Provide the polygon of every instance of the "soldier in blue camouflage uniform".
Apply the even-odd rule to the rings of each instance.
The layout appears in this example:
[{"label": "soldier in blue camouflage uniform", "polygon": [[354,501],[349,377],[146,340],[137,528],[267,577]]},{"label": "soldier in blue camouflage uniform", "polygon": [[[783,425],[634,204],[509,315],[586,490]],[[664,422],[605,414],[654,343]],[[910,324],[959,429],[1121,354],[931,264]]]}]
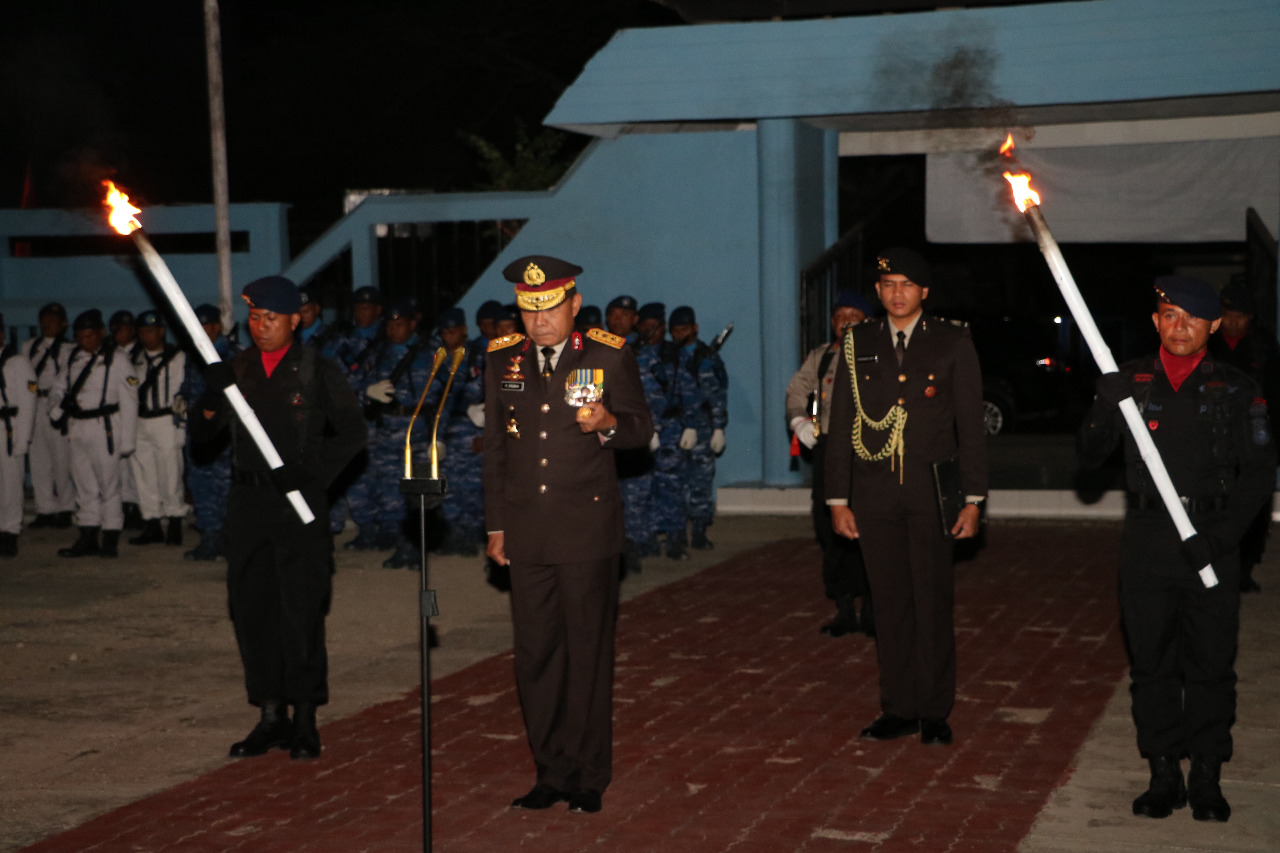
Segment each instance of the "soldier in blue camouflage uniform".
[{"label": "soldier in blue camouflage uniform", "polygon": [[[484,415],[484,365],[489,339],[482,336],[468,342],[464,312],[454,307],[442,313],[437,323],[442,344],[450,354],[461,346],[466,353],[454,377],[441,417],[439,441],[444,450],[440,469],[447,482],[447,494],[441,508],[448,532],[438,549],[439,553],[472,556],[480,553],[479,545],[485,538],[483,527],[482,447]],[[440,400],[448,377],[447,370],[441,369],[432,397]]]},{"label": "soldier in blue camouflage uniform", "polygon": [[728,376],[719,354],[698,339],[698,327],[692,307],[681,306],[671,312],[669,326],[671,337],[680,347],[680,372],[694,378],[695,390],[693,396],[683,399],[683,431],[679,446],[684,454],[684,475],[687,513],[690,523],[690,547],[697,549],[710,549],[713,545],[707,537],[707,529],[713,521],[715,512],[714,489],[715,460],[724,450],[726,443]]},{"label": "soldier in blue camouflage uniform", "polygon": [[637,359],[650,408],[657,438],[651,446],[653,461],[649,507],[650,533],[641,555],[659,554],[658,534],[666,535],[667,557],[687,560],[686,513],[685,483],[683,475],[684,457],[679,445],[683,432],[683,400],[696,398],[696,382],[688,372],[679,370],[679,345],[664,339],[666,312],[663,303],[649,303],[640,308],[638,328],[642,344]]},{"label": "soldier in blue camouflage uniform", "polygon": [[[400,481],[405,476],[404,449],[407,428],[431,373],[433,352],[417,333],[416,311],[406,300],[390,305],[384,314],[385,334],[377,339],[373,353],[365,359],[357,378],[362,391],[367,419],[372,419],[369,443],[369,465],[361,479],[365,483],[378,543],[389,543],[396,551],[383,565],[388,568],[410,568],[419,565],[417,547],[406,533],[415,526],[408,525],[408,504],[400,489]],[[419,446],[429,439],[429,431],[415,429],[414,436]],[[435,407],[429,394],[422,411],[430,413]]]},{"label": "soldier in blue camouflage uniform", "polygon": [[[625,540],[621,567],[622,575],[641,571],[641,556],[657,556],[656,533],[650,509],[650,493],[652,486],[653,457],[651,446],[615,451],[615,457],[625,518]],[[604,319],[608,332],[624,339],[636,354],[639,363],[638,333],[634,330],[638,319],[637,303],[633,296],[619,295],[607,304]],[[640,372],[643,387],[652,410],[656,398],[662,393],[652,374],[641,365]]]},{"label": "soldier in blue camouflage uniform", "polygon": [[299,288],[299,294],[302,304],[299,312],[300,322],[294,333],[295,341],[307,346],[323,349],[328,345],[330,334],[322,315],[323,307],[320,301],[317,288],[310,284]]},{"label": "soldier in blue camouflage uniform", "polygon": [[[347,512],[358,528],[356,537],[344,545],[344,549],[363,550],[389,550],[395,547],[397,536],[390,532],[380,534],[378,527],[378,507],[375,501],[370,462],[374,439],[374,425],[370,424],[369,449],[357,456],[335,483],[330,517],[331,529],[336,533],[342,531]],[[322,354],[337,361],[344,369],[353,390],[363,400],[366,383],[361,380],[370,359],[385,338],[381,292],[376,287],[364,286],[353,292],[352,321],[333,331],[322,349]]]},{"label": "soldier in blue camouflage uniform", "polygon": [[[222,556],[222,534],[230,487],[231,457],[229,442],[225,440],[194,446],[188,436],[184,451],[187,482],[192,501],[195,527],[200,531],[200,541],[195,548],[184,553],[185,560],[212,561]],[[221,314],[218,308],[209,304],[202,304],[195,309],[195,313],[222,360],[228,362],[244,348],[222,334]],[[203,360],[196,354],[186,360],[184,381],[174,402],[175,414],[179,408],[184,414],[188,407],[203,396],[207,386],[203,374]]]}]

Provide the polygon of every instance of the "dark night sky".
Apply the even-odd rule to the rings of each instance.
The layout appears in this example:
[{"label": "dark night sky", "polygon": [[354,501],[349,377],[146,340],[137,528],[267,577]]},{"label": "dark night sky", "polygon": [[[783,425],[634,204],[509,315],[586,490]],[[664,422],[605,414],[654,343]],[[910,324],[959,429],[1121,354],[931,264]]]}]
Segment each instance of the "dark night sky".
[{"label": "dark night sky", "polygon": [[[592,54],[620,27],[679,24],[676,14],[647,0],[221,0],[231,201],[283,201],[295,204],[295,215],[333,219],[340,211],[342,189],[376,187],[447,190],[472,188],[482,177],[474,151],[460,139],[460,132],[474,133],[503,147],[511,145],[518,119],[534,129]],[[99,201],[98,181],[111,175],[146,204],[201,203],[212,199],[202,0],[80,0],[70,3],[7,5],[0,32],[0,207],[19,207],[29,169],[33,207],[91,206]]]}]

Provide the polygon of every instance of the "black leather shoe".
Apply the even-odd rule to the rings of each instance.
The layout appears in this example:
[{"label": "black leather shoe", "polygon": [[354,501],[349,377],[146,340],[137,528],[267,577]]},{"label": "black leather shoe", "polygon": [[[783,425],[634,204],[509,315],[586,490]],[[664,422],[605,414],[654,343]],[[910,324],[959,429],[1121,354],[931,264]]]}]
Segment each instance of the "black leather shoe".
[{"label": "black leather shoe", "polygon": [[294,716],[289,739],[290,757],[295,760],[311,760],[319,757],[321,752],[321,744],[316,723],[315,706],[309,703],[294,703]]},{"label": "black leather shoe", "polygon": [[570,799],[568,794],[545,783],[539,782],[526,795],[513,799],[511,807],[532,810],[544,810],[551,807],[557,803]]},{"label": "black leather shoe", "polygon": [[1134,814],[1158,819],[1170,816],[1173,810],[1182,808],[1187,802],[1187,792],[1178,758],[1170,755],[1149,759],[1151,777],[1148,790],[1133,801],[1132,809]]},{"label": "black leather shoe", "polygon": [[229,757],[253,757],[262,755],[274,748],[284,749],[289,746],[292,728],[283,702],[270,700],[263,703],[259,722],[245,739],[232,745],[229,752]]},{"label": "black leather shoe", "polygon": [[920,731],[920,720],[911,718],[904,718],[889,714],[882,714],[878,719],[860,733],[860,738],[880,741],[893,739],[914,734]]},{"label": "black leather shoe", "polygon": [[928,745],[934,744],[943,745],[951,745],[953,741],[953,733],[949,725],[945,720],[939,719],[923,718],[920,723],[921,733],[921,743]]},{"label": "black leather shoe", "polygon": [[568,811],[576,813],[596,813],[602,810],[602,796],[600,792],[590,789],[576,789],[569,797]]},{"label": "black leather shoe", "polygon": [[1187,798],[1191,805],[1193,818],[1198,821],[1228,822],[1232,810],[1220,789],[1220,760],[1192,756],[1190,770],[1187,780]]}]

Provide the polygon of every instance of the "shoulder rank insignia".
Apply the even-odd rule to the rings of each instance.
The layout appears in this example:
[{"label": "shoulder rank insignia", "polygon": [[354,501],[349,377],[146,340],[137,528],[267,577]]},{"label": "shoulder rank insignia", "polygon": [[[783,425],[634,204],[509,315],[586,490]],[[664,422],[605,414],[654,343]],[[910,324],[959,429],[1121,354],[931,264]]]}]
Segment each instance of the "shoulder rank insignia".
[{"label": "shoulder rank insignia", "polygon": [[587,337],[607,345],[616,349],[620,349],[624,346],[626,342],[625,338],[611,333],[602,329],[593,328],[587,331]]},{"label": "shoulder rank insignia", "polygon": [[524,336],[518,332],[512,334],[498,337],[490,341],[487,351],[492,352],[514,345],[524,340]]},{"label": "shoulder rank insignia", "polygon": [[968,328],[969,324],[968,322],[961,320],[942,317],[939,316],[934,318],[940,322],[954,326],[958,328]]}]

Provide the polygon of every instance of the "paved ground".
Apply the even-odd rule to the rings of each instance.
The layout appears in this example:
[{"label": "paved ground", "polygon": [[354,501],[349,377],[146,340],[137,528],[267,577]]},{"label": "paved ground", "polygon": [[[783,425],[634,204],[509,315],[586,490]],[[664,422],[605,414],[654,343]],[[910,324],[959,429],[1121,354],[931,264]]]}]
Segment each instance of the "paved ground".
[{"label": "paved ground", "polygon": [[[1266,592],[1245,598],[1236,760],[1226,767],[1225,789],[1236,811],[1229,825],[1198,825],[1184,810],[1165,822],[1132,818],[1128,803],[1145,785],[1145,768],[1133,749],[1114,596],[1116,525],[994,524],[984,549],[962,566],[957,593],[960,678],[954,747],[863,743],[855,733],[876,714],[874,650],[867,638],[823,639],[815,629],[827,616],[804,519],[735,518],[715,526],[718,549],[695,564],[655,560],[627,584],[619,627],[614,781],[600,816],[514,812],[505,805],[532,782],[510,671],[505,598],[479,582],[474,562],[433,562],[432,585],[440,590],[442,647],[433,659],[434,849],[467,852],[507,848],[640,851],[921,850],[1273,850],[1280,847],[1276,723],[1279,560],[1258,573]],[[275,850],[405,851],[422,849],[415,575],[372,569],[344,553],[332,625],[335,701],[322,717],[323,759],[301,766],[281,754],[234,763],[221,757],[253,720],[239,698],[238,672],[217,574],[152,553],[142,562],[83,564],[41,558],[35,542],[21,562],[0,564],[1,727],[4,851],[43,838],[30,851]]]}]

